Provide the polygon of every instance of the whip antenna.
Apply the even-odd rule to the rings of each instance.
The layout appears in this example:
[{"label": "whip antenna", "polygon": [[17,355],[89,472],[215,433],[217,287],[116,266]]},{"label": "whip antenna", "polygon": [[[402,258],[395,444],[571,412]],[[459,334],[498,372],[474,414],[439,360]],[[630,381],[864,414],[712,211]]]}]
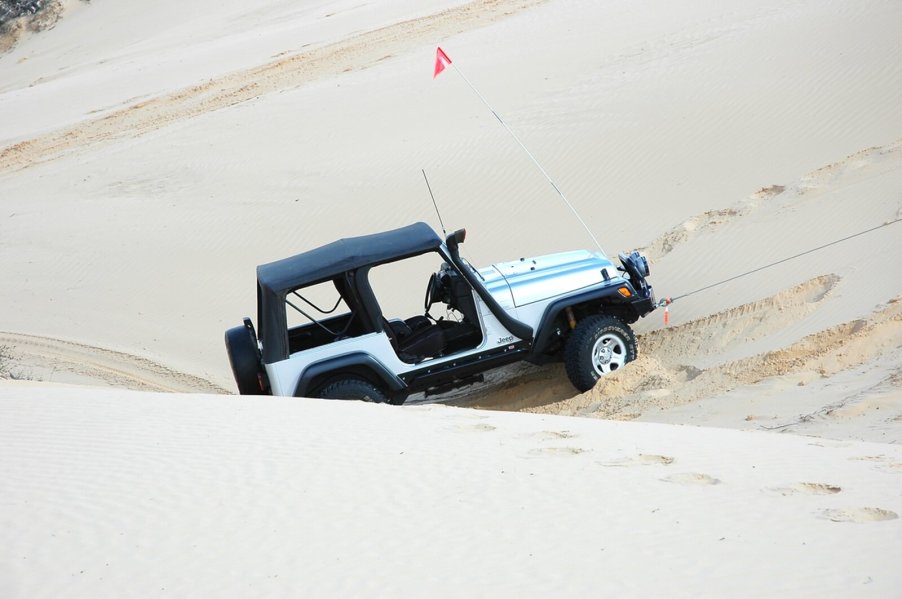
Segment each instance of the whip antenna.
[{"label": "whip antenna", "polygon": [[498,121],[529,157],[582,226],[603,255],[604,250],[591,230],[558,186],[530,151],[489,103],[482,94],[459,69],[439,46],[436,52],[436,60],[433,78],[435,79],[447,66],[451,66],[491,112]]},{"label": "whip antenna", "polygon": [[441,226],[442,227],[443,237],[447,237],[447,233],[439,210],[433,193],[424,169],[421,169],[434,206]]}]

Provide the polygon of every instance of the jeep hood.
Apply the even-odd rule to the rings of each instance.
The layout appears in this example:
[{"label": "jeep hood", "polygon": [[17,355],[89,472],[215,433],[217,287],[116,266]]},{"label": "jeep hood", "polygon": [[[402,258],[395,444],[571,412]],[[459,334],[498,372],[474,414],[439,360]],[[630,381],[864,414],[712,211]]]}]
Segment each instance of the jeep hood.
[{"label": "jeep hood", "polygon": [[558,253],[495,264],[478,270],[485,286],[501,305],[507,307],[514,306],[518,307],[602,284],[605,280],[606,276],[611,279],[618,278],[622,275],[608,258],[597,252],[580,250]]}]

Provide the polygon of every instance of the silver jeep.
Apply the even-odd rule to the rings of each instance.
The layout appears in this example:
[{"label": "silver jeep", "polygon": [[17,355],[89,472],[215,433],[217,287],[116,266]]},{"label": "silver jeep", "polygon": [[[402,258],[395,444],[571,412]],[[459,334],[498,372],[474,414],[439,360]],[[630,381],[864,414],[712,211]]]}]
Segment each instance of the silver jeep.
[{"label": "silver jeep", "polygon": [[[563,360],[570,381],[580,392],[590,389],[602,375],[620,368],[637,356],[636,339],[629,325],[656,308],[646,259],[637,252],[619,256],[619,267],[601,253],[579,250],[517,260],[475,269],[459,254],[466,230],[460,229],[443,240],[424,222],[390,231],[342,240],[257,268],[257,331],[250,318],[225,333],[227,351],[239,393],[363,400],[401,404],[413,393],[437,394],[480,381],[485,371],[522,360],[537,364]],[[396,318],[385,315],[372,284],[383,266],[425,256],[441,266],[428,276],[422,312]],[[442,317],[432,317],[437,304],[445,309]]]}]

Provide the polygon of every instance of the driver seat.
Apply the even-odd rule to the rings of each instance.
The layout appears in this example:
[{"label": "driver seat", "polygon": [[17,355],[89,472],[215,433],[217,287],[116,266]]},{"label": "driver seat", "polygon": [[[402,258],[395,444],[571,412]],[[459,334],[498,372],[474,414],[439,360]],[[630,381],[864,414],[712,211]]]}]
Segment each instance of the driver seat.
[{"label": "driver seat", "polygon": [[442,354],[448,344],[443,330],[440,326],[429,321],[424,317],[414,317],[405,321],[388,321],[383,316],[383,328],[388,336],[395,351],[402,361],[410,363],[418,363],[427,358],[436,357]]}]

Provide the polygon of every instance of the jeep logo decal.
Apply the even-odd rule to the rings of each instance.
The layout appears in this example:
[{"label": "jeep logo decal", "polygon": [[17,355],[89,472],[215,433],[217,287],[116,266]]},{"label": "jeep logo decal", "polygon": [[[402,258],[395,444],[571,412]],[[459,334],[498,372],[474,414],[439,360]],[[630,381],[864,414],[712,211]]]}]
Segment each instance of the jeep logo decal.
[{"label": "jeep logo decal", "polygon": [[501,337],[496,341],[496,345],[500,345],[514,341],[515,337],[513,336],[509,336],[505,337]]}]

